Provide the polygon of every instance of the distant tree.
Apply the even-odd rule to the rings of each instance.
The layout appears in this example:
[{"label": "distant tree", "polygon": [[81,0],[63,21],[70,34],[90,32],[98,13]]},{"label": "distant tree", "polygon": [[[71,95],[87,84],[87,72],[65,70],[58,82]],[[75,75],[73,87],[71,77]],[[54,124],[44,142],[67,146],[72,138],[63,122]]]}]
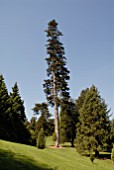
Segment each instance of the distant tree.
[{"label": "distant tree", "polygon": [[62,105],[60,113],[60,136],[61,142],[70,142],[72,147],[74,147],[74,140],[76,136],[76,127],[77,119],[76,106],[74,101],[72,100],[70,100],[69,103],[66,104],[62,104]]},{"label": "distant tree", "polygon": [[36,137],[37,139],[36,128],[37,118],[36,117],[32,117],[30,120],[30,121],[27,126],[27,128],[28,128],[31,135],[30,142],[31,145],[36,146]]},{"label": "distant tree", "polygon": [[45,138],[45,134],[43,128],[42,128],[39,133],[38,136],[37,143],[37,147],[40,149],[44,149],[46,144]]},{"label": "distant tree", "polygon": [[37,103],[39,104],[35,104],[35,107],[31,110],[33,110],[35,114],[39,115],[40,113],[40,116],[37,122],[36,123],[36,133],[38,136],[38,134],[42,127],[46,136],[47,134],[48,136],[48,120],[51,115],[49,112],[48,107],[49,106],[45,103]]},{"label": "distant tree", "polygon": [[110,144],[110,136],[109,138],[110,130],[109,111],[108,109],[107,111],[107,106],[104,101],[99,94],[99,93],[96,87],[93,85],[86,94],[86,95],[83,106],[82,107],[79,112],[79,119],[80,123],[79,123],[77,128],[76,147],[78,152],[82,153],[86,152],[95,151],[96,153],[100,150],[106,150]]},{"label": "distant tree", "polygon": [[30,120],[29,125],[28,123],[28,128],[34,131],[36,130],[36,126],[37,118],[36,117],[32,117]]},{"label": "distant tree", "polygon": [[66,67],[66,59],[64,55],[65,54],[63,45],[62,44],[59,40],[59,37],[63,35],[62,34],[58,29],[57,27],[58,23],[54,20],[53,20],[48,23],[48,28],[46,31],[48,39],[47,42],[47,52],[48,56],[46,59],[48,67],[47,71],[47,75],[49,78],[50,79],[44,80],[43,88],[44,86],[44,91],[46,94],[47,99],[48,103],[52,106],[54,106],[54,115],[55,125],[56,143],[56,147],[59,147],[60,140],[59,131],[59,114],[58,107],[60,106],[61,102],[63,99],[67,101],[69,98],[69,90],[68,85],[69,75],[68,77],[69,72],[67,68]]}]

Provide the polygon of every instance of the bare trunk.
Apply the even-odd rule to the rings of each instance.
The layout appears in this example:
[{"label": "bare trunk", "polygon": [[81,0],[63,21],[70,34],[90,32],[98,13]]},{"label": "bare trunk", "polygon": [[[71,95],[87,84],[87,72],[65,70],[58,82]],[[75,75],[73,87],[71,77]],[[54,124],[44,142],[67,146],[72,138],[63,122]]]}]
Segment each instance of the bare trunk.
[{"label": "bare trunk", "polygon": [[58,147],[59,147],[60,140],[59,129],[59,115],[58,110],[57,97],[56,84],[55,74],[53,72],[53,85],[54,99],[54,111],[55,125],[55,131],[56,141],[55,146]]},{"label": "bare trunk", "polygon": [[58,109],[56,101],[54,105],[55,117],[55,129],[56,141],[55,146],[58,147],[59,147],[59,143],[60,139],[59,134],[59,120]]}]

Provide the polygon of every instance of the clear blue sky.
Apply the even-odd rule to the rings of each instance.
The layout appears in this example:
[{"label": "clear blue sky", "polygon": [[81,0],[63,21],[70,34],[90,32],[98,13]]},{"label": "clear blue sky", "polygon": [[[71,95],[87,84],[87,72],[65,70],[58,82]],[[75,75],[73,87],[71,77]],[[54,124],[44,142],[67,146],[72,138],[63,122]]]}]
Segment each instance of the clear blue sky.
[{"label": "clear blue sky", "polygon": [[25,103],[26,113],[29,120],[33,115],[33,111],[31,110],[34,106],[34,104],[46,101],[45,95],[42,88],[43,81],[46,77],[46,71],[47,65],[44,58],[47,56],[45,46],[47,38],[44,30],[47,29],[47,25],[50,20],[55,19],[59,24],[58,28],[64,35],[60,41],[62,42],[65,48],[67,62],[67,66],[70,71],[70,78],[69,85],[72,99],[77,99],[81,91],[87,87],[91,87],[93,83],[98,89],[102,98],[104,98],[108,106],[112,108],[112,112],[114,112],[114,0],[0,0],[0,72],[4,75],[6,84],[9,92],[16,81],[19,86],[21,96]]}]

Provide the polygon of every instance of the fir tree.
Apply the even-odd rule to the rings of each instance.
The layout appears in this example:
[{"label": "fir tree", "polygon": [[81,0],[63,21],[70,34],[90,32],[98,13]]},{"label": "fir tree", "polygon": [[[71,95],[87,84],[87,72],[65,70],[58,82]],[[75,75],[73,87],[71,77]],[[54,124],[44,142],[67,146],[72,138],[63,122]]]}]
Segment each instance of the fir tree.
[{"label": "fir tree", "polygon": [[78,125],[77,130],[76,147],[78,151],[78,152],[83,153],[87,151],[87,152],[94,151],[97,153],[98,151],[103,149],[104,150],[108,148],[108,145],[110,145],[109,136],[110,130],[109,111],[107,110],[107,106],[104,101],[99,94],[99,93],[96,87],[93,85],[86,94],[86,95],[83,106],[82,107],[79,112],[79,119],[80,123]]},{"label": "fir tree", "polygon": [[58,108],[61,103],[62,100],[66,100],[67,101],[69,97],[69,90],[67,80],[69,80],[69,75],[68,77],[69,72],[65,65],[66,65],[66,59],[64,55],[65,54],[63,45],[62,44],[59,40],[59,37],[63,35],[62,34],[57,28],[58,24],[55,20],[53,20],[48,23],[48,28],[46,31],[48,39],[47,42],[47,52],[48,56],[46,59],[48,67],[47,72],[47,76],[50,77],[46,80],[45,81],[43,85],[44,89],[44,91],[46,94],[47,99],[49,104],[52,104],[50,105],[54,106],[54,113],[55,125],[56,143],[56,147],[59,147],[60,140],[59,131],[59,113]]},{"label": "fir tree", "polygon": [[9,140],[11,133],[10,135],[11,131],[11,120],[12,116],[11,111],[10,98],[8,94],[8,92],[4,79],[3,75],[0,75],[0,138],[2,139]]},{"label": "fir tree", "polygon": [[12,94],[11,92],[10,96],[12,100],[12,107],[13,113],[15,113],[18,118],[22,121],[25,122],[26,120],[26,116],[25,111],[24,102],[21,98],[20,94],[19,93],[19,89],[17,84],[16,82],[12,88]]},{"label": "fir tree", "polygon": [[12,88],[12,93],[10,93],[10,97],[12,105],[11,104],[12,109],[10,110],[12,110],[13,120],[13,126],[15,134],[14,139],[12,139],[16,142],[29,144],[27,143],[29,143],[30,135],[30,134],[27,129],[26,124],[26,119],[27,121],[25,111],[24,102],[21,98],[20,94],[19,93],[19,89],[17,84],[16,82]]}]

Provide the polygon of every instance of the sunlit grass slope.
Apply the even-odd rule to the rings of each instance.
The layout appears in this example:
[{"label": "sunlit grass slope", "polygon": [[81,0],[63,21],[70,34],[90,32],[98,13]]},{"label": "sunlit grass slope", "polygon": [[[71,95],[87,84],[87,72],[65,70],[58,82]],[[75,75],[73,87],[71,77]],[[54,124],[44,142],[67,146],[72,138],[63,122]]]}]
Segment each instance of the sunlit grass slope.
[{"label": "sunlit grass slope", "polygon": [[[35,147],[19,144],[14,143],[10,142],[5,142],[7,141],[0,140],[0,170],[114,170],[114,164],[112,164],[111,160],[97,160],[96,158],[93,164],[91,163],[89,158],[87,157],[80,156],[76,151],[75,148],[65,147],[64,147],[61,149],[56,149],[48,147],[47,148],[42,150],[38,149]],[[52,144],[50,138],[48,138],[47,145],[47,146]]]}]

